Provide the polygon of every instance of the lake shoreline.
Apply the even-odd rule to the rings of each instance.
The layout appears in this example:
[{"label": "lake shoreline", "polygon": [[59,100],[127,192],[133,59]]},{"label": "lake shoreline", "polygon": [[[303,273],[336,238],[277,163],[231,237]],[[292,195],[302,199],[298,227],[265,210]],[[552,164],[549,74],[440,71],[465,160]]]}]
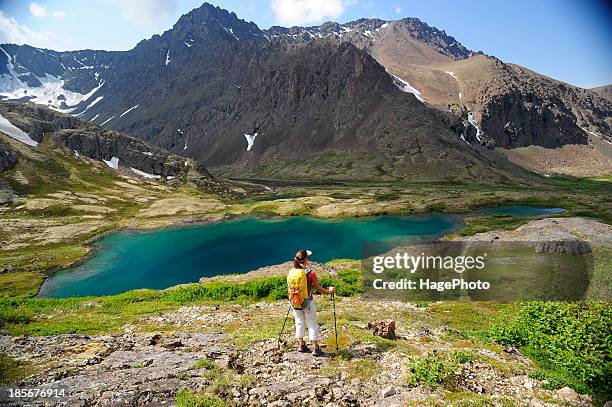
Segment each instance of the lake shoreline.
[{"label": "lake shoreline", "polygon": [[[235,220],[246,220],[250,218],[262,220],[275,219],[286,221],[299,218],[301,216],[286,216],[268,213],[253,213],[249,214],[225,214],[213,217],[203,217],[195,219],[191,217],[178,219],[171,225],[163,227],[142,229],[121,227],[109,230],[89,240],[88,244],[89,252],[77,262],[68,267],[55,270],[51,273],[47,273],[45,279],[36,294],[36,298],[46,298],[46,290],[44,289],[48,282],[58,272],[69,270],[79,266],[100,254],[100,248],[94,244],[111,235],[119,234],[123,232],[132,234],[136,234],[159,231],[177,231],[187,228],[213,224],[220,224],[224,222]],[[524,205],[505,205],[474,209],[473,211],[455,213],[435,212],[428,212],[412,213],[404,215],[381,215],[359,216],[350,218],[342,217],[335,219],[322,218],[306,215],[302,215],[304,219],[317,220],[325,222],[373,219],[382,217],[397,218],[409,218],[417,220],[432,216],[446,216],[448,221],[454,222],[453,230],[448,230],[431,235],[437,239],[452,235],[466,227],[465,218],[471,216],[486,216],[487,209],[502,209],[533,208],[533,210],[546,212],[539,215],[532,215],[528,218],[535,218],[549,215],[553,212],[547,212],[550,208],[533,207]],[[239,272],[224,273],[220,271],[219,275],[236,274],[244,274]],[[199,278],[211,277],[205,274],[197,277]],[[270,266],[272,264],[264,264],[260,267]],[[151,287],[159,290],[164,287]],[[245,269],[245,273],[250,271]]]}]

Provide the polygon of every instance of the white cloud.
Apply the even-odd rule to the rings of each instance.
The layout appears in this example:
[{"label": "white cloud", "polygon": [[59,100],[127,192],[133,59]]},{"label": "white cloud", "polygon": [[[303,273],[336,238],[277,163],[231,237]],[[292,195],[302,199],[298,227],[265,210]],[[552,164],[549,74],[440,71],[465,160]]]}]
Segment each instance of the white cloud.
[{"label": "white cloud", "polygon": [[115,0],[114,4],[120,9],[121,17],[126,21],[140,25],[156,24],[164,21],[169,17],[174,18],[178,10],[178,0]]},{"label": "white cloud", "polygon": [[0,9],[0,43],[6,43],[27,44],[39,47],[48,47],[52,45],[52,35],[48,33],[42,33],[31,30],[28,27],[17,22],[14,17],[6,16]]},{"label": "white cloud", "polygon": [[399,14],[403,11],[402,10],[400,6],[396,6],[395,11],[398,15]]},{"label": "white cloud", "polygon": [[48,14],[46,7],[34,2],[31,2],[29,6],[30,13],[34,16],[37,17],[46,17]]},{"label": "white cloud", "polygon": [[271,7],[276,15],[276,20],[278,24],[290,26],[321,22],[326,19],[335,19],[342,15],[347,7],[356,3],[356,0],[271,0]]},{"label": "white cloud", "polygon": [[52,16],[59,19],[63,19],[65,16],[65,12],[61,10],[57,10],[55,11],[49,12],[46,7],[35,2],[31,2],[29,6],[29,11],[33,16],[41,18],[45,17]]}]

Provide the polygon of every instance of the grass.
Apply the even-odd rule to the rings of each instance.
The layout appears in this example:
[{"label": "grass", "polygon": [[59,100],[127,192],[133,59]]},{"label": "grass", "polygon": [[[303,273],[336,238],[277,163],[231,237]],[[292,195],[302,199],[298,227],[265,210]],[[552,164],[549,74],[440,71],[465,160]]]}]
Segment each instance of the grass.
[{"label": "grass", "polygon": [[[47,335],[76,333],[91,334],[118,331],[124,324],[136,321],[147,315],[154,315],[176,309],[185,304],[198,304],[210,302],[251,302],[263,299],[277,300],[286,298],[286,280],[282,277],[270,277],[239,283],[230,283],[216,282],[188,284],[161,291],[146,289],[136,290],[112,296],[54,299],[21,297],[0,299],[0,328],[7,330],[10,334]],[[342,287],[337,295],[352,295],[360,289],[356,275],[358,269],[347,269],[337,278],[325,280],[326,284]],[[255,330],[249,331],[253,327],[236,326],[237,331],[245,344],[249,341],[264,337],[270,337],[265,327],[270,324],[270,330],[279,328],[278,321],[273,320],[257,326]],[[40,318],[39,315],[53,315],[53,318]],[[87,304],[96,303],[94,307]]]},{"label": "grass", "polygon": [[521,306],[520,303],[511,302],[505,303],[494,301],[487,302],[483,301],[446,301],[438,303],[432,303],[427,306],[427,312],[435,318],[442,325],[447,327],[461,338],[466,338],[473,336],[480,338],[486,337],[488,331],[496,322],[496,318],[509,318],[516,315]]},{"label": "grass", "polygon": [[504,215],[497,215],[495,216],[468,216],[464,218],[465,226],[460,230],[447,236],[449,238],[455,238],[476,235],[474,234],[497,230],[512,230],[527,223],[533,219],[529,217],[516,217]]},{"label": "grass", "polygon": [[0,274],[0,297],[23,296],[32,297],[36,295],[40,286],[44,280],[44,276],[39,273],[23,271],[25,272],[13,272]]},{"label": "grass", "polygon": [[466,351],[454,351],[450,353],[440,354],[434,351],[433,353],[428,353],[420,357],[411,357],[408,362],[410,370],[410,374],[407,380],[409,385],[415,386],[419,383],[424,383],[431,387],[436,387],[440,385],[451,388],[456,386],[455,380],[457,373],[464,364],[474,361],[478,358],[474,353]]},{"label": "grass", "polygon": [[175,399],[176,407],[225,407],[229,405],[222,399],[216,396],[210,394],[202,393],[197,393],[192,390],[186,388],[182,388],[176,393]]},{"label": "grass", "polygon": [[467,391],[458,391],[456,392],[448,392],[444,398],[444,405],[450,407],[488,407],[492,406],[509,407],[513,407],[517,406],[517,402],[515,399],[508,397],[495,397],[482,394],[478,394]]},{"label": "grass", "polygon": [[35,369],[30,362],[25,362],[0,353],[0,384],[5,385],[16,384],[30,375],[35,371]]},{"label": "grass", "polygon": [[[56,244],[54,245],[38,246],[8,251],[4,251],[0,257],[0,269],[9,269],[16,271],[8,274],[13,274],[27,272],[43,273],[49,271],[69,267],[84,257],[90,251],[86,247],[76,244]],[[42,279],[36,279],[32,281],[39,284],[34,287],[38,288],[42,283]],[[15,292],[11,295],[28,295]],[[34,295],[39,290],[35,289]],[[3,292],[2,296],[6,296]]]}]

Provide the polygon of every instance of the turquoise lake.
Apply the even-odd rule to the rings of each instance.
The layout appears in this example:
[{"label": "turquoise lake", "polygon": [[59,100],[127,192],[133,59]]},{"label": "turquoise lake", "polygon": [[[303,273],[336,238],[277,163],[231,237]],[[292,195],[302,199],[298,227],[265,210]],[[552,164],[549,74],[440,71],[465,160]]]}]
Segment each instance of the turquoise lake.
[{"label": "turquoise lake", "polygon": [[[307,217],[270,218],[248,217],[209,224],[144,232],[125,231],[108,235],[94,244],[95,253],[79,265],[56,273],[45,281],[39,293],[40,297],[64,297],[114,294],[138,288],[149,288],[160,289],[183,283],[197,282],[201,277],[245,272],[291,260],[298,248],[308,248],[314,252],[313,261],[324,262],[338,258],[360,258],[362,242],[370,241],[385,242],[380,248],[387,250],[403,242],[420,239],[429,239],[455,231],[463,225],[462,219],[459,215],[434,213],[422,215],[396,216],[386,216],[333,220],[324,220]],[[524,209],[517,207],[518,216],[523,216]],[[512,207],[506,207],[504,214],[513,212]],[[545,208],[534,208],[540,210],[539,214],[547,213]]]}]

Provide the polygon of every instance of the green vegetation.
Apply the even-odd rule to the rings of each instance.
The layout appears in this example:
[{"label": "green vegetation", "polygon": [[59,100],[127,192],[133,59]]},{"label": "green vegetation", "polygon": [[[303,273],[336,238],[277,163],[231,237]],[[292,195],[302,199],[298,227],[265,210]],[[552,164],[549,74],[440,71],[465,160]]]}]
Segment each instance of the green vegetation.
[{"label": "green vegetation", "polygon": [[21,361],[9,356],[0,353],[0,384],[7,385],[16,383],[25,378],[34,372],[34,369],[30,363]]},{"label": "green vegetation", "polygon": [[610,398],[612,387],[609,379],[612,375],[612,358],[610,352],[612,348],[612,310],[608,304],[599,302],[564,303],[556,302],[530,302],[524,304],[516,316],[508,321],[500,322],[491,328],[490,337],[501,344],[517,346],[546,369],[554,375],[546,374],[550,382],[558,385],[569,384],[579,392],[585,392]]},{"label": "green vegetation", "polygon": [[228,405],[225,401],[220,398],[216,396],[204,393],[196,393],[189,389],[183,388],[178,391],[175,398],[176,406],[179,407],[225,407]]},{"label": "green vegetation", "polygon": [[44,276],[40,273],[28,272],[15,272],[13,273],[8,273],[0,274],[0,297],[9,297],[14,295],[31,297],[36,295],[40,286],[44,280]]},{"label": "green vegetation", "polygon": [[515,229],[520,226],[527,223],[533,219],[532,217],[518,217],[503,215],[497,215],[493,216],[468,216],[464,218],[465,226],[459,231],[448,236],[450,238],[469,236],[479,233],[495,230],[510,230]]},{"label": "green vegetation", "polygon": [[[286,281],[284,277],[270,277],[239,283],[228,283],[216,281],[200,284],[191,284],[160,291],[144,289],[132,291],[112,296],[56,299],[15,297],[0,299],[0,328],[6,329],[12,334],[49,335],[67,333],[84,333],[88,334],[117,331],[125,324],[139,319],[144,315],[152,315],[178,308],[182,305],[192,303],[242,301],[277,300],[286,298]],[[345,296],[353,295],[361,290],[359,283],[359,269],[348,268],[340,271],[338,277],[321,279],[322,284],[338,286],[338,295]],[[35,316],[54,314],[54,318],[42,318]]]},{"label": "green vegetation", "polygon": [[461,368],[463,364],[474,361],[477,357],[474,353],[467,351],[455,351],[450,353],[442,355],[435,352],[426,354],[422,357],[411,357],[408,361],[411,373],[407,380],[410,385],[415,386],[420,382],[424,383],[432,387],[439,385],[451,388],[455,385],[454,381],[456,374]]},{"label": "green vegetation", "polygon": [[193,365],[193,369],[202,369],[211,370],[215,368],[217,366],[214,361],[213,361],[209,359],[200,359]]}]

